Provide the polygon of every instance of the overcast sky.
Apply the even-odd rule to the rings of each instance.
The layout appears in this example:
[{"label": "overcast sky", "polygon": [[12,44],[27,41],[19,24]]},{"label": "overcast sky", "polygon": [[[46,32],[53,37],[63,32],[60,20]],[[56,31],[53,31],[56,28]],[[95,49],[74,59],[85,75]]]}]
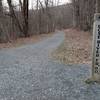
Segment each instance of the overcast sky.
[{"label": "overcast sky", "polygon": [[[29,7],[32,8],[32,4],[34,8],[35,5],[37,4],[35,4],[36,0],[29,0],[30,2],[29,3]],[[59,0],[61,2],[59,4],[61,5],[66,3],[70,1],[71,0]],[[7,0],[3,0],[5,1],[3,2],[6,7],[7,5]],[[19,0],[13,0],[15,4],[17,4]],[[53,0],[56,1],[57,1],[57,0]],[[42,1],[44,0],[40,0]]]}]

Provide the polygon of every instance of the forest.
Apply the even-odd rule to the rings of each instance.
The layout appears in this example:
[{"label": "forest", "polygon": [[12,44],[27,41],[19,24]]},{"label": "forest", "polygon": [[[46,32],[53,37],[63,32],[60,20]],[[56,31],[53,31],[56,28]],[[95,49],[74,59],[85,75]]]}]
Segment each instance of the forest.
[{"label": "forest", "polygon": [[100,0],[72,0],[73,8],[73,24],[74,26],[79,28],[85,31],[92,30],[93,27],[94,15],[97,11],[98,14],[100,11]]},{"label": "forest", "polygon": [[[3,0],[0,0],[0,40],[1,42],[5,42],[9,41],[18,37],[25,37],[33,35],[31,34],[35,34],[48,33],[53,31],[56,29],[63,29],[71,27],[77,27],[85,31],[91,30],[93,25],[93,23],[94,13],[100,11],[100,7],[98,6],[100,3],[100,1],[98,0],[71,0],[70,2],[63,5],[59,5],[59,0],[55,2],[52,0],[46,0],[42,1],[40,0],[36,0],[35,5],[36,6],[30,9],[29,8],[29,0],[19,0],[17,5],[13,0],[7,0],[7,4],[5,6],[3,2]],[[6,6],[7,5],[9,6]]]},{"label": "forest", "polygon": [[35,34],[47,33],[55,31],[55,29],[64,29],[72,27],[79,28],[82,30],[87,31],[91,31],[93,27],[93,25],[94,13],[100,11],[100,7],[98,6],[100,3],[100,1],[98,0],[69,0],[71,1],[67,3],[62,5],[59,5],[59,0],[58,1],[48,0],[40,1],[42,0],[36,0],[34,4],[32,2],[32,4],[36,6],[29,8],[29,0],[18,0],[18,1],[17,5],[13,0],[6,0],[7,4],[5,5],[3,0],[0,0],[0,42],[5,42],[9,41],[14,40],[19,37],[27,37],[32,35]]},{"label": "forest", "polygon": [[[36,0],[34,4],[33,3],[31,4],[35,5],[33,8],[33,5],[30,9],[29,0],[18,0],[18,3],[13,3],[16,1],[10,0],[6,0],[6,3],[8,4],[4,4],[5,2],[4,0],[0,0],[0,42],[6,42],[10,41],[15,40],[19,37],[29,37],[33,35],[34,34],[38,34],[54,32],[56,28],[57,29],[62,29],[67,28],[72,26],[72,5],[70,4],[59,5],[59,0],[55,2],[52,0],[46,0],[42,1],[40,0]],[[68,19],[70,20],[67,20]]]}]

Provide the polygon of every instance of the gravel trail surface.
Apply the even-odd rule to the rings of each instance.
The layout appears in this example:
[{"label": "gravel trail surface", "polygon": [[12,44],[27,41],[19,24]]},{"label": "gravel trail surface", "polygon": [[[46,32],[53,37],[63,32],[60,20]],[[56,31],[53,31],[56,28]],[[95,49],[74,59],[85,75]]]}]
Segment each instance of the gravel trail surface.
[{"label": "gravel trail surface", "polygon": [[9,49],[0,50],[0,100],[100,100],[100,85],[98,84],[88,84],[90,85],[85,84],[84,80],[90,75],[90,71],[91,67],[88,65],[66,65],[58,63],[49,58],[49,54],[63,42],[64,38],[64,33],[59,31],[51,37],[38,43],[31,45],[26,45],[21,47]]}]

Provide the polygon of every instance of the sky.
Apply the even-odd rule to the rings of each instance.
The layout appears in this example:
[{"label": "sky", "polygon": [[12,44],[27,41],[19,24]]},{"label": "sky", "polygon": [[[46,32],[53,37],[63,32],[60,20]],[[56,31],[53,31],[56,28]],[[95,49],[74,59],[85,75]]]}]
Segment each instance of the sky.
[{"label": "sky", "polygon": [[[35,3],[36,1],[36,0],[29,0],[29,8],[31,9],[33,5],[33,7],[37,4]],[[71,0],[59,0],[60,1],[59,5],[65,4],[66,3],[70,1]],[[7,0],[3,0],[4,2],[3,3],[6,7],[7,5]],[[18,4],[18,1],[20,0],[13,0],[15,4]],[[57,1],[57,0],[53,0],[56,1]],[[44,0],[40,0],[42,1]]]}]

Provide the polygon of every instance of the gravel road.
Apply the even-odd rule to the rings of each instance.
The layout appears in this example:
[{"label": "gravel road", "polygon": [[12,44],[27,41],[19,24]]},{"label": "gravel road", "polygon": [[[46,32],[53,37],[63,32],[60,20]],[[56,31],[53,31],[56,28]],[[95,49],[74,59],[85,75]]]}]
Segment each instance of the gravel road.
[{"label": "gravel road", "polygon": [[91,84],[89,85],[85,84],[84,80],[90,75],[90,66],[88,65],[66,65],[58,63],[49,58],[49,54],[58,46],[61,44],[64,39],[64,33],[62,32],[57,32],[57,34],[47,39],[35,44],[27,45],[21,47],[9,49],[6,49],[0,50],[0,100],[100,100],[100,85],[98,84]]}]

